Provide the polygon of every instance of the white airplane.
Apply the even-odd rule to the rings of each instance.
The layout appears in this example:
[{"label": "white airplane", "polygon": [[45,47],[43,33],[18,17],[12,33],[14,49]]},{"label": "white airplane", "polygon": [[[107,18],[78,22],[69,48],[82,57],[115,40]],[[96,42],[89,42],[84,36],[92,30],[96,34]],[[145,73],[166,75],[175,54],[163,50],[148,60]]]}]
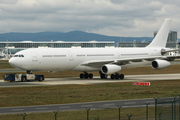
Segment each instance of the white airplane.
[{"label": "white airplane", "polygon": [[129,68],[144,66],[146,64],[151,63],[152,69],[162,69],[170,66],[171,64],[169,61],[175,60],[175,56],[166,56],[165,53],[179,50],[170,50],[169,48],[165,48],[170,27],[171,19],[167,18],[164,22],[153,41],[146,47],[142,48],[41,48],[27,49],[16,53],[9,61],[10,64],[15,67],[24,70],[26,70],[28,74],[32,71],[48,71],[53,73],[63,71],[80,71],[84,72],[80,74],[80,78],[94,78],[92,73],[88,74],[88,72],[93,71],[99,71],[101,79],[106,79],[109,74],[111,74],[111,79],[124,79],[124,75],[119,73],[122,69]]}]

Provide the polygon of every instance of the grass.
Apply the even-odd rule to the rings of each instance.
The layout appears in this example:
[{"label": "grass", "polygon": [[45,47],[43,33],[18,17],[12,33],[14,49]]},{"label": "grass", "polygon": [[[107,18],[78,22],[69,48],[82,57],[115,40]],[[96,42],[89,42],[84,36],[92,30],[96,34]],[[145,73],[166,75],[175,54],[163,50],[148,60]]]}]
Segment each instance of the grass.
[{"label": "grass", "polygon": [[22,88],[24,87],[14,88],[1,88],[0,91],[0,106],[3,107],[25,106],[37,105],[56,104],[75,103],[86,102],[101,101],[116,100],[135,99],[148,98],[159,97],[176,96],[180,94],[180,81],[176,80],[177,81],[155,81],[151,82],[151,86],[150,87],[140,86],[133,86],[131,82],[129,83],[115,83],[107,84],[85,85],[66,85],[52,86],[30,87]]},{"label": "grass", "polygon": [[13,69],[14,67],[9,64],[8,61],[9,60],[0,60],[0,69]]}]

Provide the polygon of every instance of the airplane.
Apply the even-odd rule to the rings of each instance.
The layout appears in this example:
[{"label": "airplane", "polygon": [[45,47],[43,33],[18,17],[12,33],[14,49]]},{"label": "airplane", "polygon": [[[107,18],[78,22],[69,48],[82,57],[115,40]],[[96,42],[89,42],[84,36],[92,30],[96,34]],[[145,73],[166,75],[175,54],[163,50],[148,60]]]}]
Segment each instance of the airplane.
[{"label": "airplane", "polygon": [[64,71],[80,71],[82,72],[79,77],[83,79],[93,78],[93,74],[87,72],[98,71],[101,79],[107,79],[109,74],[111,79],[124,79],[124,74],[117,73],[124,69],[138,67],[146,65],[150,62],[153,69],[161,69],[169,67],[171,65],[170,61],[172,61],[177,57],[173,56],[168,56],[166,53],[174,51],[180,51],[178,50],[171,50],[170,48],[166,48],[167,39],[169,32],[171,22],[171,18],[166,18],[152,42],[147,46],[143,48],[33,48],[20,51],[15,54],[9,61],[10,64],[15,67],[27,71],[27,73],[31,73],[33,71],[48,71],[54,73]]}]

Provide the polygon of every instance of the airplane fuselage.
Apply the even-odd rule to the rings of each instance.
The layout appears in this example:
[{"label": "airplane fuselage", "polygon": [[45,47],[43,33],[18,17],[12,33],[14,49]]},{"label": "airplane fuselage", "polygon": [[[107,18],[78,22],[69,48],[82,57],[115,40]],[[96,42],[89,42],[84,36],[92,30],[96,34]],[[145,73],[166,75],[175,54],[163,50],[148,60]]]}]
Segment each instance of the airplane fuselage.
[{"label": "airplane fuselage", "polygon": [[[116,59],[133,58],[155,56],[161,56],[161,49],[163,48],[40,48],[35,48],[33,49],[29,49],[22,51],[18,52],[17,56],[18,55],[24,55],[24,57],[14,57],[13,61],[18,61],[18,62],[15,66],[15,67],[26,70],[37,71],[62,71],[66,70],[81,71],[99,71],[101,70],[101,66],[93,67],[80,65],[85,61],[102,60],[110,59],[114,60]],[[127,65],[123,66],[124,68],[128,68],[128,63]],[[131,67],[133,67],[132,64]],[[141,63],[143,66],[142,62]]]}]

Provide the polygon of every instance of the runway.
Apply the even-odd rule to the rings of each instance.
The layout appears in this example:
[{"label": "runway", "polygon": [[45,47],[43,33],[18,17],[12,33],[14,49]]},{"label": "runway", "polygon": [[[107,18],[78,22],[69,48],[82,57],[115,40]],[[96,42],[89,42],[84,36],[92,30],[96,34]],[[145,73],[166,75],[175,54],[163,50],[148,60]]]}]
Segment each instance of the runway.
[{"label": "runway", "polygon": [[9,82],[2,80],[0,80],[0,88],[20,87],[25,87],[38,86],[42,86],[59,85],[84,85],[99,84],[112,83],[129,82],[141,82],[146,81],[146,82],[162,80],[180,80],[180,74],[150,74],[148,75],[126,75],[124,79],[122,80],[111,80],[110,78],[106,79],[100,79],[100,77],[98,76],[96,76],[92,79],[80,79],[79,77],[61,78],[44,78],[46,79],[42,82],[37,81],[21,82]]}]

